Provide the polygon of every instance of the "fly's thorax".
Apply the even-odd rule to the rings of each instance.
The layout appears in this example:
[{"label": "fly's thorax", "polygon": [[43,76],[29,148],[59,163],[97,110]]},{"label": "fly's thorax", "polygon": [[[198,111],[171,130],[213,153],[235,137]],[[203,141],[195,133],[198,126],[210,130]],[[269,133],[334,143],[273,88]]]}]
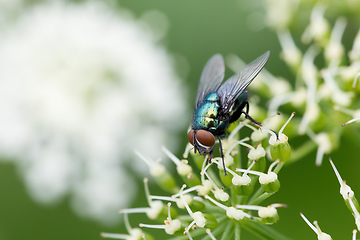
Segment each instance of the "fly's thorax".
[{"label": "fly's thorax", "polygon": [[219,101],[219,97],[217,93],[215,92],[211,92],[213,93],[209,93],[204,99],[204,102],[217,102]]},{"label": "fly's thorax", "polygon": [[196,129],[202,129],[207,130],[211,132],[215,132],[218,126],[220,121],[218,119],[206,117],[200,116],[193,118],[193,128]]},{"label": "fly's thorax", "polygon": [[204,100],[197,108],[194,113],[194,117],[203,117],[214,118],[218,118],[220,106],[219,103],[219,97],[214,91],[213,93],[209,93],[204,99]]},{"label": "fly's thorax", "polygon": [[225,130],[228,127],[229,123],[228,119],[223,119],[220,113],[221,109],[219,102],[219,96],[214,92],[209,94],[204,98],[204,102],[198,106],[194,113],[193,123],[192,125],[193,129],[203,129],[211,132],[216,135],[221,135]]},{"label": "fly's thorax", "polygon": [[195,117],[194,117],[192,125],[193,129],[201,129],[206,130],[218,136],[219,135],[223,135],[223,134],[228,126],[229,126],[229,121],[228,119],[220,120],[220,119],[203,116],[197,116]]},{"label": "fly's thorax", "polygon": [[194,115],[194,117],[202,117],[215,118],[213,119],[218,118],[219,114],[219,110],[220,106],[217,102],[208,101],[203,103],[195,110]]},{"label": "fly's thorax", "polygon": [[193,128],[196,129],[203,129],[211,131],[217,130],[216,129],[219,124],[219,118],[218,120],[219,114],[219,106],[218,102],[214,101],[206,101],[201,104],[197,108],[194,113],[193,124]]}]

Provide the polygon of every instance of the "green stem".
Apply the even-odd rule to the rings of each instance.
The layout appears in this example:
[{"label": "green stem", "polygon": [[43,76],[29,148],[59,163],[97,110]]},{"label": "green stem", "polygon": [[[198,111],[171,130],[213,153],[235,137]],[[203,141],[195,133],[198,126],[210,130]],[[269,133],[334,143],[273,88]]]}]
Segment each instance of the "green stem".
[{"label": "green stem", "polygon": [[227,221],[227,226],[221,237],[221,240],[233,239],[232,238],[233,234],[233,227],[234,225],[230,223],[232,222]]},{"label": "green stem", "polygon": [[233,239],[237,240],[240,240],[241,236],[241,230],[240,223],[236,222],[234,223],[235,227],[235,238]]},{"label": "green stem", "polygon": [[266,192],[261,195],[255,198],[251,198],[251,200],[247,203],[251,205],[256,205],[262,202],[266,199],[273,195],[274,193],[275,195],[275,192],[271,193],[268,193]]},{"label": "green stem", "polygon": [[252,222],[248,222],[247,224],[243,225],[243,227],[254,234],[262,239],[267,240],[292,240],[292,238],[290,238],[282,234],[270,227],[265,225]]},{"label": "green stem", "polygon": [[279,162],[273,171],[274,173],[278,174],[282,167],[283,167],[284,163],[285,162]]},{"label": "green stem", "polygon": [[206,207],[206,212],[214,214],[217,214],[224,215],[225,210],[221,208],[220,208],[217,206],[215,206],[210,203],[206,201],[204,203]]},{"label": "green stem", "polygon": [[[211,178],[214,183],[220,188],[223,186],[222,182],[219,178],[217,174],[209,167],[207,171],[208,174]],[[216,167],[217,169],[217,166]]]},{"label": "green stem", "polygon": [[264,193],[264,191],[260,186],[257,190],[249,200],[248,202],[249,204],[259,197]]},{"label": "green stem", "polygon": [[248,203],[249,196],[242,196],[241,201],[238,202],[238,204],[245,205]]},{"label": "green stem", "polygon": [[237,196],[235,192],[235,188],[233,186],[231,189],[230,187],[231,199],[231,203],[233,207],[237,202]]}]

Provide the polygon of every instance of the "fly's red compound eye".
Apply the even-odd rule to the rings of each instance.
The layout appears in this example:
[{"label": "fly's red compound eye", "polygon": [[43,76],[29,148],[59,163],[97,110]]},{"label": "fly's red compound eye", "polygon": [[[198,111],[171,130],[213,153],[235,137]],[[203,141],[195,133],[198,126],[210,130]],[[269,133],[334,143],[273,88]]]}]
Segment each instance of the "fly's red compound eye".
[{"label": "fly's red compound eye", "polygon": [[189,131],[188,136],[188,140],[193,146],[194,144],[193,145],[194,134],[194,130],[190,130],[192,131]]},{"label": "fly's red compound eye", "polygon": [[[213,134],[207,131],[203,130],[199,130],[197,131],[196,132],[196,140],[201,144],[204,146],[211,147],[215,144],[215,138]],[[193,145],[194,134],[194,130],[191,130],[188,134],[188,138],[189,142]]]}]

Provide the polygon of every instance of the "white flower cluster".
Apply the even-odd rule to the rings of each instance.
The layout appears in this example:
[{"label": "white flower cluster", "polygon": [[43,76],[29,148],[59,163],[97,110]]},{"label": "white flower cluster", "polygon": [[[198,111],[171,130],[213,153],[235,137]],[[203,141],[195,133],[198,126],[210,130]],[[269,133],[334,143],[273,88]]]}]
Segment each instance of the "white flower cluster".
[{"label": "white flower cluster", "polygon": [[29,7],[13,19],[11,25],[2,26],[0,34],[0,154],[2,159],[12,160],[17,164],[32,197],[42,203],[52,203],[70,194],[74,209],[80,214],[100,220],[110,220],[118,217],[116,213],[119,208],[126,207],[136,192],[131,175],[127,169],[134,167],[133,171],[142,170],[143,164],[136,163],[133,151],[136,148],[151,156],[158,155],[161,143],[167,142],[171,148],[175,145],[177,140],[173,136],[187,121],[185,113],[184,92],[173,69],[172,59],[163,48],[156,43],[156,37],[143,27],[147,24],[134,19],[126,10],[116,11],[102,2],[68,3],[61,1],[50,1]]},{"label": "white flower cluster", "polygon": [[[276,3],[269,1],[268,15],[281,15],[280,10],[284,8],[286,13],[292,13],[287,20],[280,23],[269,21],[270,25],[275,28],[282,48],[281,56],[290,69],[293,77],[287,80],[273,75],[265,70],[251,86],[256,89],[257,93],[264,98],[269,99],[269,106],[266,111],[253,104],[250,110],[252,116],[258,119],[268,117],[269,121],[265,125],[271,128],[277,128],[279,118],[271,117],[279,113],[296,112],[295,122],[296,126],[288,136],[293,138],[307,135],[309,140],[304,143],[302,147],[294,149],[292,161],[295,161],[317,148],[316,164],[321,165],[324,154],[330,154],[340,145],[340,138],[343,132],[341,125],[349,119],[344,113],[352,115],[354,119],[349,121],[348,123],[359,119],[359,112],[351,109],[357,109],[357,94],[360,86],[356,82],[360,75],[360,28],[358,31],[350,49],[347,53],[343,44],[347,22],[345,17],[337,17],[334,25],[325,17],[327,8],[320,3],[316,3],[310,14],[310,21],[308,21],[301,38],[302,43],[307,49],[304,53],[300,50],[299,43],[293,39],[289,24],[298,17],[295,13],[299,8],[300,1],[280,1]],[[237,69],[243,64],[235,55],[229,55],[228,60],[230,68]]]},{"label": "white flower cluster", "polygon": [[[149,190],[148,179],[144,179],[146,198],[149,202],[147,207],[124,209],[119,212],[124,215],[125,223],[128,234],[106,233],[101,233],[102,237],[115,239],[152,240],[152,235],[137,228],[132,228],[128,223],[128,214],[145,214],[150,221],[164,222],[164,224],[151,224],[139,223],[140,228],[157,229],[164,230],[168,237],[177,240],[176,236],[184,236],[180,239],[192,239],[206,234],[212,239],[237,239],[240,235],[240,229],[250,229],[255,228],[262,232],[266,239],[287,239],[281,234],[264,226],[276,223],[279,219],[277,208],[288,207],[284,204],[274,203],[265,207],[260,205],[263,201],[276,193],[280,187],[280,182],[277,175],[291,154],[291,150],[288,141],[282,142],[279,138],[275,141],[269,141],[266,133],[259,142],[249,137],[237,141],[236,134],[242,127],[246,126],[255,131],[259,130],[245,123],[241,123],[231,133],[229,137],[222,139],[225,155],[225,168],[222,164],[222,160],[219,156],[212,159],[210,164],[207,158],[195,153],[187,147],[184,154],[185,158],[191,157],[191,162],[186,159],[181,160],[163,146],[163,151],[176,166],[177,174],[185,184],[179,186],[176,179],[159,161],[156,162],[138,152],[138,156],[150,167],[150,174],[160,188],[172,195],[152,195]],[[239,151],[241,145],[251,150],[259,153],[250,155],[242,161]],[[293,113],[288,121],[284,124],[280,132],[287,139],[286,135],[282,133],[285,127],[294,115]],[[268,132],[276,136],[275,132],[261,128],[260,131]],[[268,145],[269,150],[267,155],[263,145]],[[273,162],[268,165],[266,157]],[[251,140],[251,144],[245,142]],[[157,165],[156,169],[151,167]]]},{"label": "white flower cluster", "polygon": [[[293,161],[300,159],[306,154],[313,150],[312,146],[317,145],[316,165],[320,165],[324,155],[332,152],[338,147],[344,126],[359,119],[358,101],[360,69],[360,29],[355,30],[352,46],[345,46],[343,39],[348,38],[346,14],[350,16],[355,13],[357,19],[360,5],[359,1],[346,0],[341,2],[333,1],[322,2],[316,1],[300,1],[296,0],[284,1],[275,1],[267,0],[267,23],[277,32],[282,48],[281,56],[294,75],[295,87],[283,87],[286,91],[278,92],[278,88],[274,88],[274,93],[270,97],[269,116],[280,110],[283,110],[290,106],[292,111],[296,110],[298,118],[293,121],[299,123],[294,132],[289,134],[293,139],[297,135],[307,134],[313,143],[308,142],[293,151]],[[360,211],[359,204],[352,190],[341,177],[334,164],[330,159],[331,164],[340,184],[340,193],[355,220],[356,229],[353,230],[352,239],[356,240],[356,235],[360,228]],[[302,54],[298,42],[293,40],[290,30],[292,25],[299,25],[307,24],[300,41],[309,48]],[[331,236],[321,231],[316,220],[313,225],[301,212],[301,217],[317,235],[318,240],[332,240]],[[264,79],[264,85],[272,83],[266,83],[267,80],[282,82],[282,80],[269,74],[268,79]],[[300,20],[307,14],[306,8],[311,10],[309,22]],[[358,19],[349,24],[352,32],[354,28],[359,28]],[[344,113],[354,118],[344,123],[348,117],[344,116]],[[335,16],[339,12],[343,16]]]}]

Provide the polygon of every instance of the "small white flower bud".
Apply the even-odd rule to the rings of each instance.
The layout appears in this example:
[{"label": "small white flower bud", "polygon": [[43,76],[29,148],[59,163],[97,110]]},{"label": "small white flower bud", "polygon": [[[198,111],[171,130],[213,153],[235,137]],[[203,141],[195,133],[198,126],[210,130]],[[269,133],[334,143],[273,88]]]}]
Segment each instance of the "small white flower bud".
[{"label": "small white flower bud", "polygon": [[[184,209],[185,207],[184,201],[182,199],[178,198],[176,201],[177,206],[181,209]],[[183,196],[185,201],[188,205],[190,205],[193,199],[191,195],[187,194]]]},{"label": "small white flower bud", "polygon": [[259,217],[264,218],[272,218],[276,216],[277,215],[277,211],[275,207],[270,205],[271,206],[265,207],[263,207],[258,210],[258,213]]},{"label": "small white flower bud", "polygon": [[325,233],[322,233],[318,235],[318,240],[332,240],[331,236]]},{"label": "small white flower bud", "polygon": [[153,163],[150,167],[150,174],[155,177],[156,176],[161,176],[165,171],[165,167],[162,165],[158,163]]},{"label": "small white flower bud", "polygon": [[288,137],[285,134],[281,133],[278,135],[278,139],[276,135],[271,135],[270,139],[269,140],[269,144],[273,146],[276,146],[280,144],[286,143],[288,141]]},{"label": "small white flower bud", "polygon": [[251,160],[256,160],[261,158],[265,156],[266,152],[264,148],[260,145],[255,149],[255,148],[250,149],[250,150],[248,154],[248,158]]},{"label": "small white flower bud", "polygon": [[181,224],[180,220],[176,219],[169,221],[165,221],[165,232],[170,235],[172,235],[181,228]]},{"label": "small white flower bud", "polygon": [[218,189],[214,191],[214,194],[215,198],[223,202],[228,200],[229,199],[229,195],[221,189]]},{"label": "small white flower bud", "polygon": [[203,196],[209,193],[209,192],[213,187],[212,182],[208,180],[204,180],[201,185],[197,188],[198,195]]},{"label": "small white flower bud", "polygon": [[251,183],[251,179],[248,175],[244,174],[243,176],[235,175],[234,176],[232,179],[232,183],[236,186],[243,185],[247,185]]},{"label": "small white flower bud", "polygon": [[269,134],[265,131],[260,130],[262,129],[256,129],[256,130],[252,132],[251,136],[251,140],[255,142],[259,142],[266,138],[268,135]]},{"label": "small white flower bud", "polygon": [[203,228],[205,226],[206,222],[206,220],[204,216],[201,212],[198,211],[198,212],[193,213],[192,217],[194,220],[197,226]]},{"label": "small white flower bud", "polygon": [[340,188],[340,193],[344,199],[352,198],[354,195],[354,193],[350,186],[348,185],[344,182],[342,182]]},{"label": "small white flower bud", "polygon": [[260,185],[261,184],[266,184],[276,181],[278,179],[277,174],[273,172],[269,172],[268,174],[262,173],[259,178]]},{"label": "small white flower bud", "polygon": [[[224,162],[226,167],[228,167],[234,163],[234,160],[232,156],[228,154],[227,154],[225,155],[224,156]],[[222,162],[222,158],[214,158],[214,160],[218,161],[219,164],[217,165],[218,167],[218,169],[224,169]]]},{"label": "small white flower bud", "polygon": [[192,172],[192,168],[189,164],[188,166],[188,161],[186,160],[181,160],[179,164],[178,164],[176,168],[177,168],[177,171],[179,175],[184,176],[185,176]]},{"label": "small white flower bud", "polygon": [[227,216],[232,219],[238,220],[242,220],[245,216],[244,212],[241,210],[237,209],[233,207],[229,207],[228,209],[227,207],[226,214]]},{"label": "small white flower bud", "polygon": [[150,220],[151,218],[152,220],[157,218],[163,207],[163,203],[160,201],[152,201],[151,203],[150,210],[149,208],[146,212],[146,214]]},{"label": "small white flower bud", "polygon": [[137,228],[132,228],[129,232],[130,238],[128,239],[141,239],[143,235],[143,231],[141,229]]}]

